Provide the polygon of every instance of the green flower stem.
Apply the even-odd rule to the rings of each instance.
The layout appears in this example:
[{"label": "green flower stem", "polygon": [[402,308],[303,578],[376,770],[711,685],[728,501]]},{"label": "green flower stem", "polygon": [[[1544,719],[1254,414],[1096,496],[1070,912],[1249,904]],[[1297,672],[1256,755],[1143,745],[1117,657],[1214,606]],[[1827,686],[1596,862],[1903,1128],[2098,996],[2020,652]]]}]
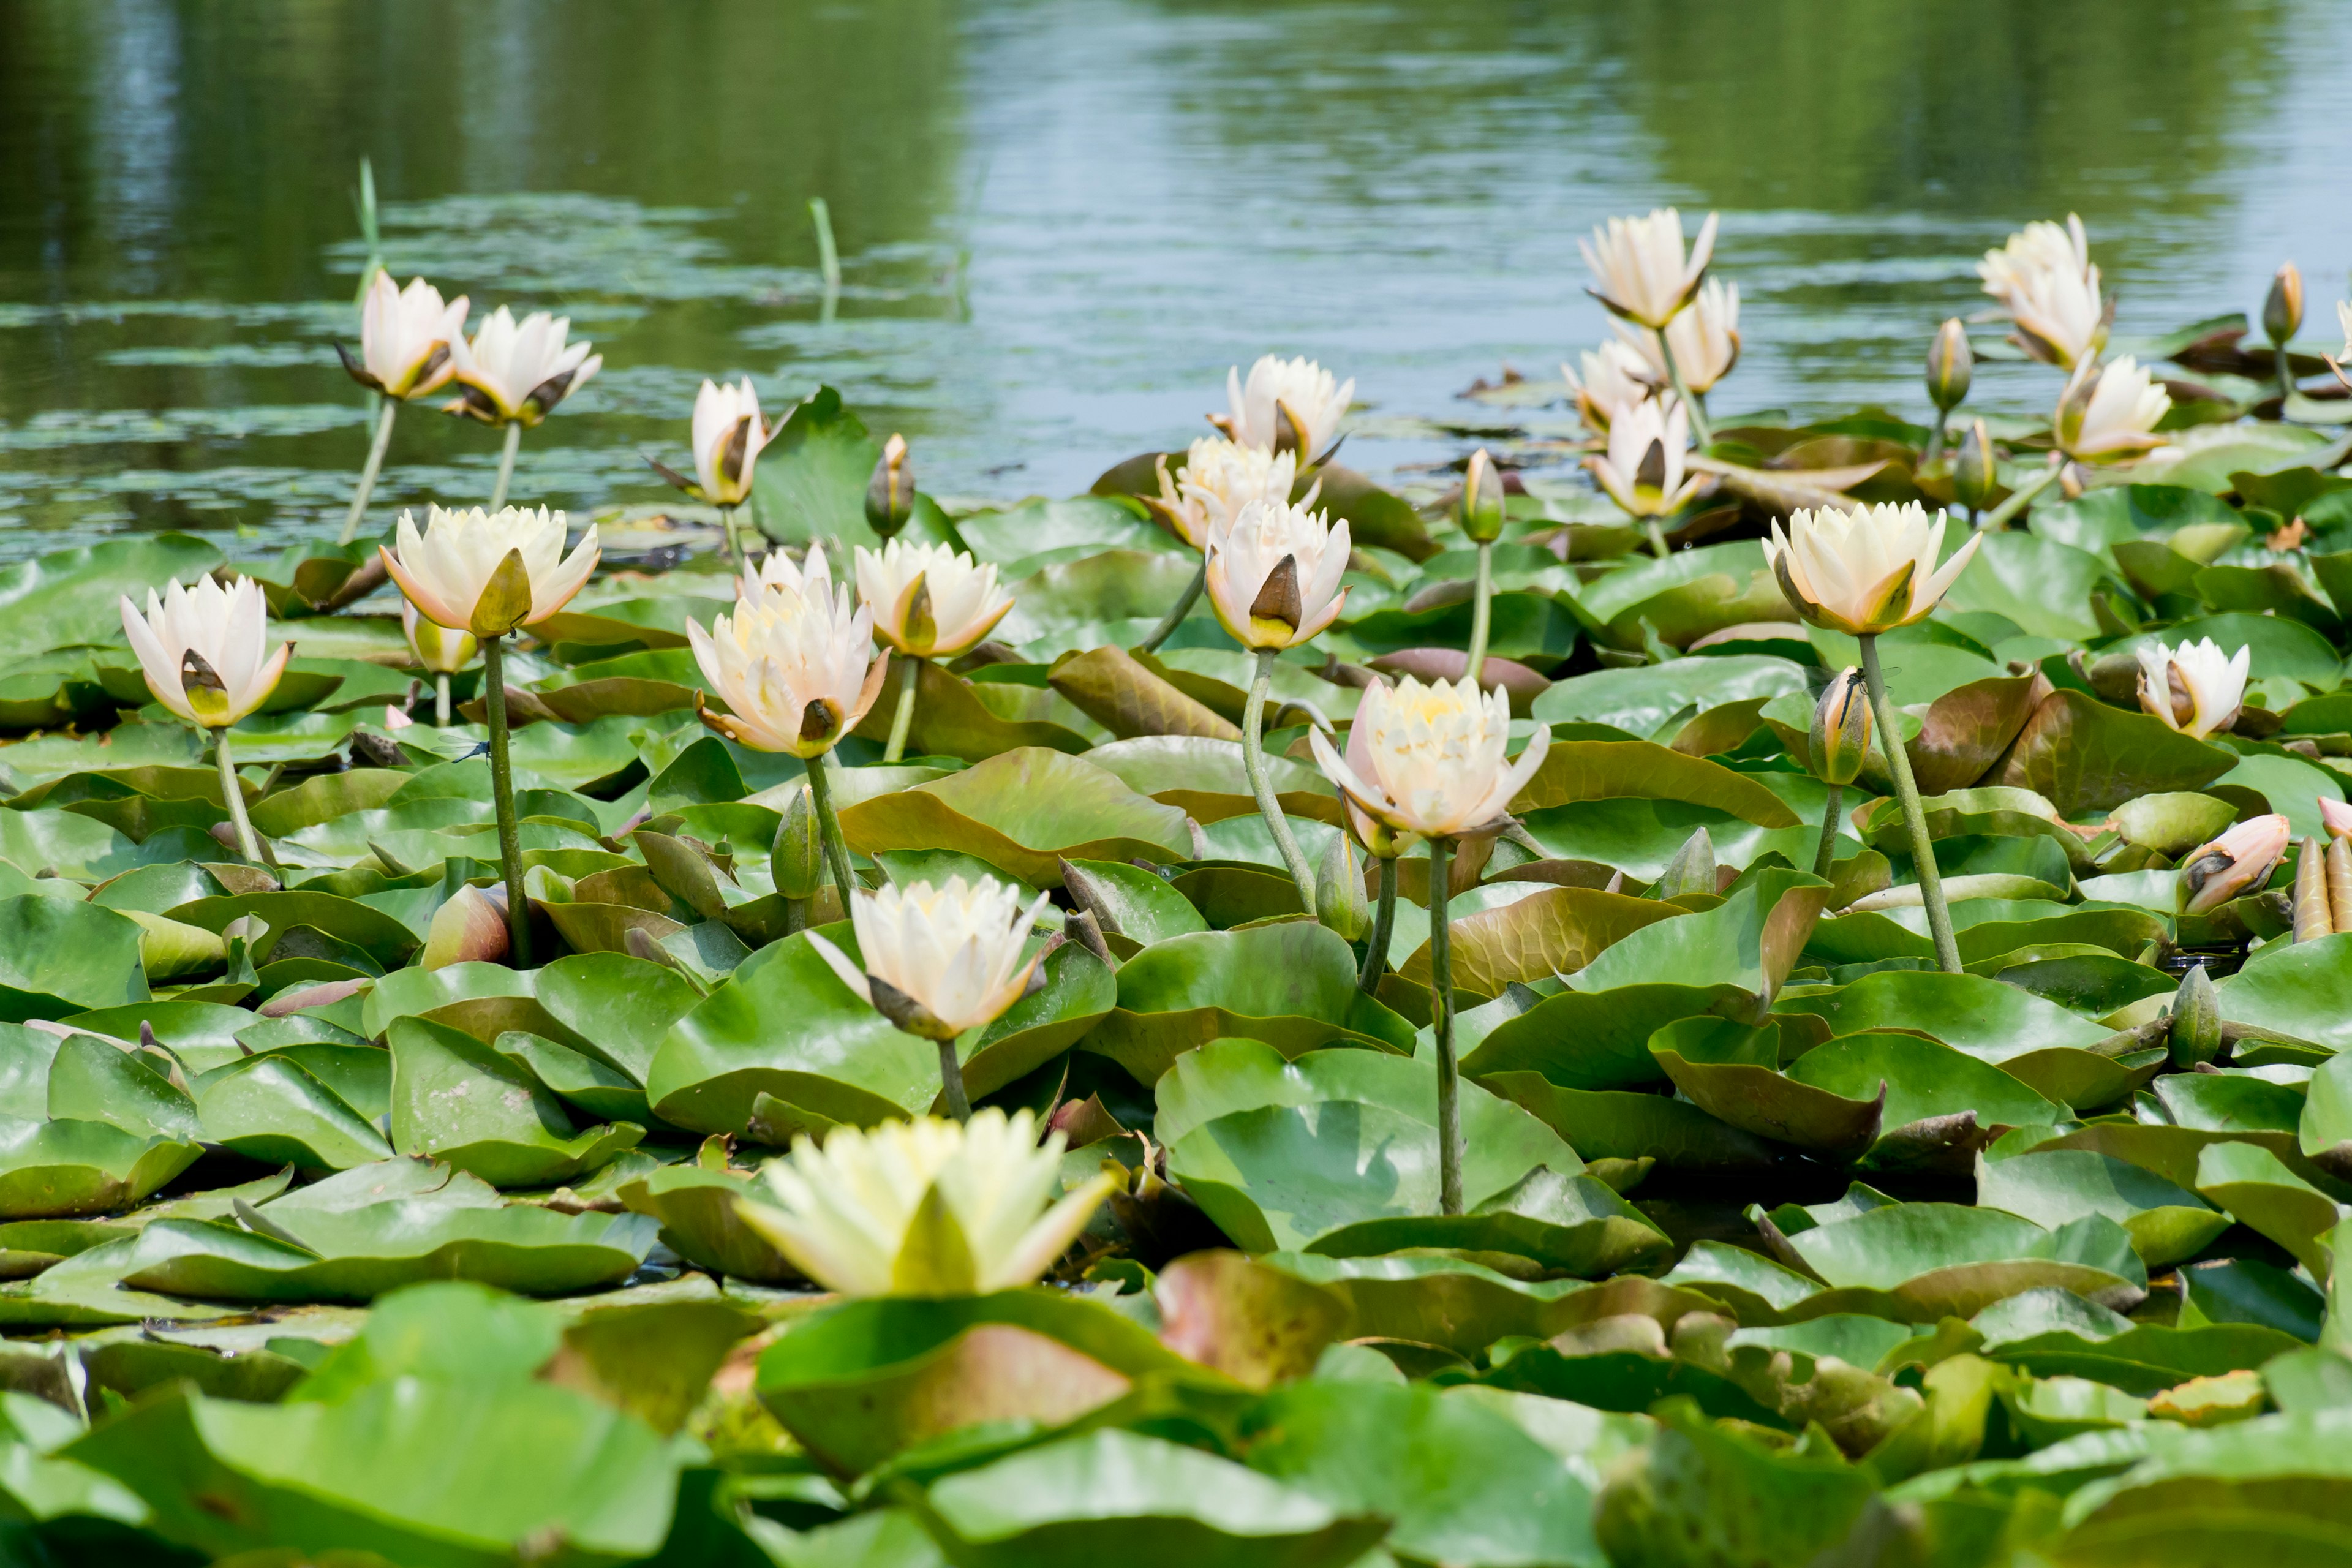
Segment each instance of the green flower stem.
[{"label": "green flower stem", "polygon": [[1192,579],[1168,613],[1140,646],[1140,651],[1149,653],[1156,651],[1189,615],[1198,601],[1205,583],[1206,558],[1204,553]]},{"label": "green flower stem", "polygon": [[895,764],[902,760],[908,739],[916,706],[920,668],[925,661],[918,657],[902,654],[898,656],[901,667],[898,694],[883,762]]},{"label": "green flower stem", "polygon": [[830,796],[830,784],[826,775],[827,763],[824,755],[806,760],[805,770],[818,821],[820,841],[840,899],[843,918],[847,918],[851,909],[851,897],[857,885],[852,873],[847,848]]},{"label": "green flower stem", "polygon": [[1931,422],[1931,437],[1923,452],[1921,461],[1922,468],[1936,461],[1941,454],[1946,439],[1946,422],[1948,412],[1939,407]]},{"label": "green flower stem", "polygon": [[1431,1003],[1437,1057],[1440,1152],[1440,1214],[1459,1215],[1464,1210],[1461,1126],[1458,1096],[1458,1068],[1454,1047],[1450,957],[1450,924],[1447,909],[1454,843],[1443,837],[1429,839],[1429,943],[1432,963]]},{"label": "green flower stem", "polygon": [[446,672],[438,672],[436,676],[436,727],[446,729],[451,720],[451,676]]},{"label": "green flower stem", "polygon": [[2065,466],[2062,463],[2053,465],[2015,490],[1998,506],[1977,518],[1976,528],[1979,531],[1988,531],[2004,528],[2011,520],[2025,510],[2032,500],[2059,478]]},{"label": "green flower stem", "polygon": [[530,966],[529,917],[509,752],[509,735],[503,675],[504,634],[480,639],[485,663],[484,682],[494,801],[510,941],[509,963],[514,968]]},{"label": "green flower stem", "polygon": [[958,1122],[967,1122],[971,1116],[971,1107],[954,1037],[938,1040],[944,1097],[949,1116]]},{"label": "green flower stem", "polygon": [[2276,378],[2283,404],[2281,417],[2285,418],[2284,401],[2293,395],[2296,389],[2296,382],[2292,373],[2288,349],[2284,345],[2277,345],[2274,349]]},{"label": "green flower stem", "polygon": [[739,538],[737,521],[737,506],[722,505],[719,509],[728,556],[731,569],[739,573],[744,570],[746,563],[744,553]]},{"label": "green flower stem", "polygon": [[250,862],[257,866],[266,864],[244,803],[241,786],[233,758],[228,729],[224,728],[215,731],[216,757],[226,805],[236,832],[240,851]]},{"label": "green flower stem", "polygon": [[503,450],[494,489],[488,505],[488,510],[494,513],[506,505],[518,455],[522,428],[520,421],[509,421],[505,427]]},{"label": "green flower stem", "polygon": [[1660,560],[1665,559],[1670,552],[1670,547],[1665,538],[1663,527],[1658,519],[1653,517],[1643,520],[1643,527],[1648,542],[1654,557]]},{"label": "green flower stem", "polygon": [[1879,743],[1901,802],[1939,969],[1956,975],[1963,972],[1920,798],[1882,672],[1875,634],[1866,634],[1857,639]]},{"label": "green flower stem", "polygon": [[1374,921],[1360,979],[1360,991],[1373,995],[1385,968],[1393,928],[1398,882],[1397,859],[1393,857],[1375,858],[1380,869],[1380,883]]},{"label": "green flower stem", "polygon": [[387,395],[381,397],[381,409],[369,451],[360,477],[353,499],[338,539],[338,545],[348,545],[354,538],[364,515],[386,454],[400,400]]},{"label": "green flower stem", "polygon": [[1473,618],[1465,675],[1475,686],[1480,685],[1490,632],[1493,585],[1492,541],[1480,541],[1477,546]]},{"label": "green flower stem", "polygon": [[1842,784],[1831,782],[1828,786],[1813,874],[1825,879],[1830,877],[1834,859],[1844,790]]},{"label": "green flower stem", "polygon": [[1662,329],[1655,333],[1672,388],[1687,412],[1692,434],[1697,447],[1704,448],[1712,443],[1712,431],[1701,398],[1689,391],[1677,363],[1665,331]]},{"label": "green flower stem", "polygon": [[1287,825],[1265,766],[1260,728],[1270,689],[1271,672],[1278,649],[1257,648],[1255,671],[1244,712],[1242,742],[1246,773],[1260,810],[1293,878],[1307,914],[1316,914],[1315,876]]}]

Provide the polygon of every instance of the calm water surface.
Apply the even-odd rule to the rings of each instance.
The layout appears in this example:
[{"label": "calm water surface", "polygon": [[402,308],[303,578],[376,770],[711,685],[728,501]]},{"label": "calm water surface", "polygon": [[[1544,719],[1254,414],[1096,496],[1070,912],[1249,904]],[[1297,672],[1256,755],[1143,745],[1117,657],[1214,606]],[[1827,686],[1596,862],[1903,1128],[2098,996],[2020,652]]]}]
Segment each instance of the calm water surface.
[{"label": "calm water surface", "polygon": [[[1741,286],[1748,353],[1717,409],[1919,404],[1915,367],[1936,320],[1980,306],[1971,263],[2020,220],[2082,212],[2131,333],[2258,302],[2270,268],[2292,256],[2310,277],[2315,334],[2352,259],[2352,124],[2338,110],[2352,49],[2352,6],[2324,0],[0,0],[0,558],[135,529],[243,530],[256,544],[339,519],[365,443],[367,412],[330,347],[355,335],[355,166],[374,160],[389,263],[491,304],[562,310],[606,355],[606,371],[526,442],[517,495],[573,509],[664,498],[639,454],[681,461],[692,392],[704,374],[752,374],[773,403],[831,381],[876,425],[909,434],[926,489],[967,497],[1074,490],[1118,456],[1197,435],[1228,365],[1276,349],[1339,366],[1380,415],[1478,416],[1454,394],[1507,362],[1539,376],[1607,331],[1583,287],[1574,240],[1604,216],[1667,202],[1724,213],[1718,269]],[[378,507],[481,497],[496,462],[495,433],[419,409],[403,417]],[[1406,476],[1456,448],[1405,431],[1350,447],[1360,465]],[[845,281],[826,321],[808,200],[830,202]],[[1980,372],[1986,399],[2023,408],[2047,397],[2046,372]]]}]

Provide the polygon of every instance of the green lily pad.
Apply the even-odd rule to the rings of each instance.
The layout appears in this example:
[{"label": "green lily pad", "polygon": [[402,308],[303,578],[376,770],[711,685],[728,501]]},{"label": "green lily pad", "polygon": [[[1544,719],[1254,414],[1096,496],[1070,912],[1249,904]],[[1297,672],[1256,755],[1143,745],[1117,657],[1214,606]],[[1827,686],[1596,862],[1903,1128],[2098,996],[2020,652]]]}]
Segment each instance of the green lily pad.
[{"label": "green lily pad", "polygon": [[2151,1269],[2168,1268],[2198,1255],[2229,1226],[2229,1217],[2192,1192],[2127,1163],[2090,1150],[2052,1150],[2024,1153],[1986,1164],[1979,1173],[1977,1202],[2053,1227],[2096,1213],[2123,1225],[2135,1248]]},{"label": "green lily pad", "polygon": [[587,1175],[643,1139],[643,1128],[623,1122],[576,1131],[559,1100],[530,1073],[459,1030],[408,1016],[393,1022],[387,1034],[394,1064],[392,1135],[394,1147],[410,1157],[438,1160],[500,1186],[553,1185]]},{"label": "green lily pad", "polygon": [[37,1122],[0,1119],[0,1220],[99,1215],[123,1209],[153,1194],[194,1162],[201,1152],[194,1142],[133,1132],[104,1121],[59,1120]]},{"label": "green lily pad", "polygon": [[2251,1143],[2226,1142],[2207,1146],[2199,1155],[2196,1185],[2200,1194],[2243,1224],[2284,1247],[2316,1277],[2326,1278],[2331,1263],[2326,1241],[2345,1212],[2343,1205],[2293,1173],[2270,1151]]},{"label": "green lily pad", "polygon": [[1805,691],[1807,681],[1804,668],[1790,660],[1761,656],[1727,656],[1671,660],[1665,664],[1593,671],[1554,682],[1537,698],[1530,710],[1532,718],[1555,724],[1602,724],[1643,740],[1659,739],[1662,729],[1717,706]]},{"label": "green lily pad", "polygon": [[32,654],[69,645],[113,643],[121,635],[119,602],[126,584],[191,581],[221,564],[223,558],[215,543],[184,533],[165,532],[103,542],[93,545],[47,553],[0,570],[0,610],[5,610],[6,635],[0,637],[0,658]]},{"label": "green lily pad", "polygon": [[860,851],[945,848],[973,854],[1030,887],[1057,886],[1063,858],[1180,860],[1191,853],[1182,813],[1136,793],[1107,771],[1055,752],[1028,748],[993,757],[957,774],[850,805],[840,813],[845,836]]},{"label": "green lily pad", "polygon": [[2149,715],[2112,708],[2084,692],[2062,689],[2047,696],[2021,730],[1992,784],[2032,790],[2046,797],[2062,815],[2114,808],[2145,794],[2200,790],[2230,771],[2236,760],[2227,749],[2176,732]]},{"label": "green lily pad", "polygon": [[2056,1287],[2113,1309],[2134,1305],[2147,1293],[2146,1270],[2121,1226],[2096,1214],[2052,1229],[1997,1210],[1939,1203],[1909,1203],[1871,1209],[1788,1237],[1797,1258],[1829,1287],[1829,1297],[1853,1300],[1835,1310],[1853,1310],[1866,1300],[1876,1313],[1903,1321],[1931,1322],[1946,1316],[1971,1317],[1994,1302],[2028,1289]]},{"label": "green lily pad", "polygon": [[81,1012],[147,1000],[148,993],[142,958],[142,928],[129,917],[99,906],[27,895],[0,900],[0,1016],[14,1021],[59,1018]]},{"label": "green lily pad", "polygon": [[394,1151],[373,1121],[310,1072],[288,1051],[261,1053],[219,1070],[204,1084],[198,1103],[206,1138],[257,1160],[280,1162],[308,1170],[339,1171],[391,1158]]},{"label": "green lily pad", "polygon": [[1708,633],[1741,624],[1794,618],[1756,540],[1675,552],[1663,560],[1643,561],[1623,566],[1586,587],[1574,603],[1589,630],[1615,647],[1637,650],[1643,648],[1642,623],[1646,619],[1661,640],[1681,648]]},{"label": "green lily pad", "polygon": [[1658,984],[1637,984],[1591,992],[1570,990],[1541,1000],[1529,1009],[1498,1020],[1481,1040],[1459,1040],[1464,1074],[1477,1079],[1520,1071],[1532,1072],[1557,1085],[1583,1090],[1609,1090],[1664,1082],[1666,1077],[1648,1047],[1654,1032],[1675,1020],[1704,1016],[1744,1019],[1754,1016],[1756,997],[1736,985],[1706,986]]}]

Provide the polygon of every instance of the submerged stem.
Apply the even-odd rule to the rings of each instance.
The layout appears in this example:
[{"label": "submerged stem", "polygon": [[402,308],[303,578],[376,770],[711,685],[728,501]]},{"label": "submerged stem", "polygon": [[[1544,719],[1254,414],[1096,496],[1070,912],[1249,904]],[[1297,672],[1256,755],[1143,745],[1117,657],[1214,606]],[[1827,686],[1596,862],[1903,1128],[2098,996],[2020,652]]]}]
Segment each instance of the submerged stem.
[{"label": "submerged stem", "polygon": [[1454,1047],[1450,957],[1450,923],[1447,909],[1454,845],[1450,839],[1441,837],[1429,839],[1429,944],[1432,963],[1431,1002],[1437,1058],[1440,1152],[1440,1213],[1455,1215],[1463,1212],[1462,1146],[1458,1090],[1458,1069]]},{"label": "submerged stem", "polygon": [[400,404],[399,399],[385,395],[381,398],[382,405],[372,441],[351,506],[337,542],[339,545],[348,545],[352,542],[363,518],[381,469]]},{"label": "submerged stem", "polygon": [[901,668],[898,697],[883,760],[887,764],[902,761],[910,732],[916,704],[920,668],[924,660],[917,657],[900,654]]},{"label": "submerged stem", "polygon": [[1843,784],[1831,782],[1828,786],[1813,874],[1825,879],[1829,879],[1834,860],[1838,836],[1838,826],[1843,806]]},{"label": "submerged stem", "polygon": [[505,426],[504,441],[499,467],[488,510],[495,513],[506,505],[523,428],[520,421],[511,421]]},{"label": "submerged stem", "polygon": [[1368,994],[1375,994],[1385,968],[1393,928],[1398,883],[1397,858],[1375,857],[1381,872],[1374,921],[1360,978],[1360,990]]},{"label": "submerged stem", "polygon": [[1930,931],[1940,969],[1948,974],[1963,972],[1924,812],[1881,669],[1876,634],[1867,634],[1857,639],[1879,743],[1902,805]]},{"label": "submerged stem", "polygon": [[1192,611],[1202,592],[1205,581],[1206,557],[1204,553],[1192,579],[1168,613],[1140,646],[1141,651],[1148,653],[1156,651]]},{"label": "submerged stem", "polygon": [[226,804],[237,838],[240,852],[254,865],[265,865],[257,839],[249,821],[233,757],[228,730],[225,727],[215,731],[216,756]]},{"label": "submerged stem", "polygon": [[485,699],[495,811],[506,897],[512,967],[530,966],[529,909],[524,894],[524,875],[511,774],[503,667],[505,635],[483,637]]},{"label": "submerged stem", "polygon": [[1493,542],[1482,541],[1477,545],[1473,620],[1465,674],[1474,686],[1481,686],[1484,663],[1490,633],[1491,600],[1493,589]]},{"label": "submerged stem", "polygon": [[1271,669],[1278,650],[1257,648],[1255,672],[1245,703],[1242,738],[1245,769],[1255,800],[1298,890],[1305,911],[1312,917],[1317,910],[1314,874],[1287,825],[1265,769],[1260,727],[1270,688]]},{"label": "submerged stem", "polygon": [[830,796],[830,785],[826,776],[826,757],[808,758],[805,767],[813,804],[816,811],[820,840],[839,896],[843,919],[851,913],[851,895],[856,887],[846,847]]},{"label": "submerged stem", "polygon": [[1687,413],[1692,434],[1697,447],[1704,448],[1712,443],[1712,432],[1701,397],[1689,390],[1675,360],[1666,331],[1661,328],[1656,334],[1671,386]]}]

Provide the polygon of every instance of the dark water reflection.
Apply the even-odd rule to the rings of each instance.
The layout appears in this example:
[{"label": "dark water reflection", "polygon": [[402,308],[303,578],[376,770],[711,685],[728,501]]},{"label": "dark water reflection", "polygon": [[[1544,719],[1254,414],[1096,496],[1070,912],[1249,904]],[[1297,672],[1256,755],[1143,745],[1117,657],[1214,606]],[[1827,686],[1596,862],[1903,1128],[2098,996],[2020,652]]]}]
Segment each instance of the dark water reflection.
[{"label": "dark water reflection", "polygon": [[[1605,216],[1664,201],[1725,212],[1720,268],[1742,286],[1748,353],[1720,405],[1821,408],[1865,397],[1916,404],[1914,365],[1935,319],[1977,307],[1972,259],[2021,219],[2081,210],[2133,332],[2256,301],[2268,269],[2290,255],[2311,275],[2315,331],[2352,253],[2347,122],[2332,107],[2352,54],[2352,9],[2323,0],[1555,0],[1549,4],[870,0],[286,0],[265,6],[151,0],[0,0],[0,553],[138,526],[292,530],[338,514],[364,443],[363,409],[331,359],[361,258],[349,195],[360,155],[374,159],[391,262],[489,302],[563,309],[607,355],[607,371],[527,445],[519,494],[572,507],[660,498],[637,454],[677,451],[702,374],[751,373],[773,399],[832,380],[877,422],[908,431],[930,489],[994,496],[1079,488],[1112,457],[1191,436],[1229,364],[1276,348],[1335,363],[1384,414],[1446,414],[1459,387],[1507,360],[1539,374],[1605,330],[1582,289],[1574,238]],[[494,437],[421,413],[403,421],[383,494],[394,504],[487,490]],[[807,199],[829,200],[845,263],[837,320],[824,322]],[[1357,460],[1394,468],[1447,455],[1440,444],[1366,439]],[[1996,372],[1991,397],[2040,398],[2041,379]]]}]

